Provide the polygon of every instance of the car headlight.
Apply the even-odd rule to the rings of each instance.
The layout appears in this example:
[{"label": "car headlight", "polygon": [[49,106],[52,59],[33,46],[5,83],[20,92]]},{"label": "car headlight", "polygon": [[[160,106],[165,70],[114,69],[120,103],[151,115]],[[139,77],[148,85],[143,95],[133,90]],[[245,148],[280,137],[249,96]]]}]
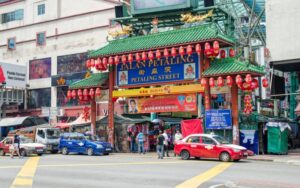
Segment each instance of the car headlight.
[{"label": "car headlight", "polygon": [[101,144],[97,144],[97,148],[99,149],[103,149],[103,146]]},{"label": "car headlight", "polygon": [[234,152],[240,152],[242,150],[237,149],[233,149]]}]

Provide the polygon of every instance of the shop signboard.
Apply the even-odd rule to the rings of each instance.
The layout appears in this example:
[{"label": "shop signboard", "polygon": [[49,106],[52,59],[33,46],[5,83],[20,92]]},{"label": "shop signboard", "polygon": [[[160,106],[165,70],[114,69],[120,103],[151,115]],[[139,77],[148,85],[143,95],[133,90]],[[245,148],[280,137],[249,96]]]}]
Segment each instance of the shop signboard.
[{"label": "shop signboard", "polygon": [[119,86],[129,86],[157,84],[173,82],[184,81],[199,79],[199,59],[197,54],[180,56],[164,58],[151,60],[141,61],[140,62],[134,61],[131,63],[119,63],[117,66],[116,84]]},{"label": "shop signboard", "polygon": [[90,73],[85,72],[81,72],[79,73],[73,73],[60,75],[56,75],[51,77],[52,86],[56,86],[59,87],[64,86],[68,86],[73,83],[77,81],[79,81],[86,78],[86,75]]},{"label": "shop signboard", "polygon": [[132,14],[144,14],[154,12],[166,11],[170,10],[179,9],[189,8],[192,6],[192,2],[194,1],[188,0],[144,0],[131,0],[131,10]]},{"label": "shop signboard", "polygon": [[0,63],[0,78],[1,76],[2,80],[5,79],[6,87],[25,89],[26,87],[26,66],[16,65],[14,64]]},{"label": "shop signboard", "polygon": [[206,110],[205,115],[205,121],[206,129],[231,129],[232,127],[232,117],[231,110],[225,109],[221,109],[223,110]]},{"label": "shop signboard", "polygon": [[129,113],[134,114],[141,113],[162,112],[192,112],[197,110],[197,107],[196,94],[185,94],[181,95],[175,95],[161,96],[157,96],[154,98],[129,98],[127,101],[129,109]]}]

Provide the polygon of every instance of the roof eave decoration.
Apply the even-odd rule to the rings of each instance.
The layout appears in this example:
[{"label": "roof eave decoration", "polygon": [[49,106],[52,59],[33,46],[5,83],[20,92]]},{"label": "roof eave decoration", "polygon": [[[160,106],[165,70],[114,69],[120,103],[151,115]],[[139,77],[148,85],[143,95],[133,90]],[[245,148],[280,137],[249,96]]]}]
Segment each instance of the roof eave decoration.
[{"label": "roof eave decoration", "polygon": [[214,28],[209,24],[206,24],[192,27],[174,30],[158,33],[151,34],[142,36],[136,36],[123,39],[120,39],[109,42],[109,44],[97,50],[91,51],[89,53],[89,58],[94,58],[107,56],[124,54],[136,52],[141,52],[147,50],[160,49],[173,46],[177,46],[189,44],[197,44],[195,43],[217,40],[227,46],[233,45],[235,41],[234,39],[223,34]]},{"label": "roof eave decoration", "polygon": [[73,83],[69,86],[69,89],[77,89],[94,88],[98,87],[102,88],[106,88],[107,86],[108,77],[108,73],[107,72],[103,72],[101,73],[97,73],[91,74],[91,76]]},{"label": "roof eave decoration", "polygon": [[217,59],[212,62],[211,63],[209,68],[205,70],[202,74],[203,77],[208,77],[225,76],[229,75],[246,74],[251,74],[257,76],[261,76],[265,75],[265,68],[261,66],[250,64],[251,63],[245,61],[241,61],[235,58],[225,58],[223,59]]}]

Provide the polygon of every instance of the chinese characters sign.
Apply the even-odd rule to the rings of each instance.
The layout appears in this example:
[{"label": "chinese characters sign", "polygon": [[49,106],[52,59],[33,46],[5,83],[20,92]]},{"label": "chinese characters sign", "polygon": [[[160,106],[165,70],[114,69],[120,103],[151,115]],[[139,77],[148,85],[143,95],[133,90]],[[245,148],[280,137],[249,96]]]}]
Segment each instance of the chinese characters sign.
[{"label": "chinese characters sign", "polygon": [[232,127],[232,119],[231,110],[230,110],[224,109],[226,110],[207,110],[205,113],[205,121],[206,129],[231,129]]},{"label": "chinese characters sign", "polygon": [[151,60],[142,61],[138,62],[134,61],[130,63],[123,64],[123,63],[118,64],[117,69],[117,85],[120,86],[136,85],[157,83],[178,81],[198,79],[199,77],[199,69],[198,54],[193,54],[189,56],[188,55],[182,56],[171,57]]},{"label": "chinese characters sign", "polygon": [[181,111],[188,112],[192,112],[197,110],[196,102],[196,94],[187,94],[183,95],[174,95],[162,96],[158,96],[154,98],[132,98],[128,99],[129,114],[130,113],[132,114],[137,113],[141,113],[162,112],[177,112]]}]

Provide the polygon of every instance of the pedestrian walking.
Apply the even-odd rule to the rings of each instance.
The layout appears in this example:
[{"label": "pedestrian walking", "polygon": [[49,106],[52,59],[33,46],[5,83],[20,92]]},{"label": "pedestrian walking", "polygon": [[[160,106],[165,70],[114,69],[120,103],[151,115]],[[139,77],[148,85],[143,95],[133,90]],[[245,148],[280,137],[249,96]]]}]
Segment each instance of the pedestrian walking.
[{"label": "pedestrian walking", "polygon": [[164,154],[162,155],[169,157],[169,137],[166,130],[165,129],[163,135],[165,139],[164,140]]},{"label": "pedestrian walking", "polygon": [[164,142],[165,138],[162,133],[162,131],[159,131],[159,134],[157,138],[157,144],[156,148],[157,146],[156,150],[157,148],[158,159],[163,159],[164,151]]},{"label": "pedestrian walking", "polygon": [[143,132],[142,133],[141,129],[137,136],[138,146],[138,150],[141,155],[142,153],[145,154],[144,146],[144,142],[145,140]]},{"label": "pedestrian walking", "polygon": [[15,134],[13,139],[12,140],[12,147],[11,156],[9,157],[14,158],[14,153],[16,152],[19,158],[21,157],[20,154],[20,138],[18,134]]},{"label": "pedestrian walking", "polygon": [[[176,143],[182,139],[182,135],[179,130],[176,130],[176,132],[174,136],[174,142],[173,145],[174,143],[174,147]],[[175,158],[176,156],[176,154],[174,153]]]}]

